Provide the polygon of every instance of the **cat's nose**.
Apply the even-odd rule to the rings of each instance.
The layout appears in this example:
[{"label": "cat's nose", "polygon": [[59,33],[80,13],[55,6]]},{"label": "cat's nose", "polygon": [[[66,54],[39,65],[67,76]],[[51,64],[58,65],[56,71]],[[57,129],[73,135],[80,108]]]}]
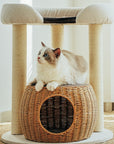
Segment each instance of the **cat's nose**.
[{"label": "cat's nose", "polygon": [[40,58],[41,57],[38,57],[38,61]]}]

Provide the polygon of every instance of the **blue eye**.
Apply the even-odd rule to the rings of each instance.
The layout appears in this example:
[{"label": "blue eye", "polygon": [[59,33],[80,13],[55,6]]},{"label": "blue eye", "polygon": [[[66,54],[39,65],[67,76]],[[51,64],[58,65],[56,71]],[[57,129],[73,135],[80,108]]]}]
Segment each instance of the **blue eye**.
[{"label": "blue eye", "polygon": [[44,54],[43,57],[47,57],[48,55],[49,54]]}]

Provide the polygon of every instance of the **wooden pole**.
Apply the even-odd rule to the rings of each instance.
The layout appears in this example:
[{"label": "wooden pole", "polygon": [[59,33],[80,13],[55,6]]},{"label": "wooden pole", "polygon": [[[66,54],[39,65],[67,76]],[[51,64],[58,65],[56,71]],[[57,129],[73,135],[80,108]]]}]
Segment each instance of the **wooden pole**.
[{"label": "wooden pole", "polygon": [[13,25],[13,49],[12,70],[12,124],[11,133],[14,134],[22,134],[21,129],[19,121],[19,110],[20,102],[26,83],[26,56],[27,40],[27,36],[26,25]]},{"label": "wooden pole", "polygon": [[55,48],[61,48],[62,50],[63,44],[64,30],[64,25],[60,24],[53,24],[52,26],[51,24],[52,30],[52,47]]},{"label": "wooden pole", "polygon": [[90,82],[94,89],[96,94],[98,106],[98,118],[96,127],[95,131],[102,131],[104,128],[104,116],[103,99],[103,36],[102,27],[103,27],[102,25],[92,24],[90,25],[89,26],[89,55],[90,61],[89,59],[90,70],[89,74]]}]

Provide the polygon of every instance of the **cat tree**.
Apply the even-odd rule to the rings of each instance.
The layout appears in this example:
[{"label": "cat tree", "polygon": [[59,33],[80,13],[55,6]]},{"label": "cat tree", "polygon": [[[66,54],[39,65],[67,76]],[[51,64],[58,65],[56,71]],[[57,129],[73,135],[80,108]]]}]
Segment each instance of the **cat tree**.
[{"label": "cat tree", "polygon": [[[26,68],[27,34],[27,24],[34,25],[32,24],[41,25],[47,25],[45,24],[51,25],[52,29],[52,46],[56,48],[57,47],[62,47],[64,28],[65,24],[69,25],[73,24],[78,25],[89,25],[89,71],[90,69],[89,76],[89,80],[95,91],[98,105],[98,118],[96,127],[95,131],[97,131],[96,138],[91,138],[86,141],[80,142],[83,143],[98,142],[102,142],[111,139],[113,136],[112,132],[108,131],[109,130],[104,130],[104,123],[103,116],[104,118],[103,109],[103,56],[102,58],[103,52],[103,44],[102,46],[103,40],[102,38],[103,34],[103,24],[111,24],[113,20],[113,7],[109,4],[96,4],[88,6],[84,8],[49,8],[51,9],[41,8],[35,9],[27,5],[23,4],[5,4],[3,7],[1,17],[2,23],[7,24],[13,24],[13,63],[12,78],[13,76],[12,85],[12,126],[11,133],[7,133],[2,136],[2,140],[6,143],[27,143],[23,137],[21,137],[22,131],[19,122],[19,115],[18,115],[21,98],[25,88],[26,82]],[[77,142],[75,143],[81,143]]]}]

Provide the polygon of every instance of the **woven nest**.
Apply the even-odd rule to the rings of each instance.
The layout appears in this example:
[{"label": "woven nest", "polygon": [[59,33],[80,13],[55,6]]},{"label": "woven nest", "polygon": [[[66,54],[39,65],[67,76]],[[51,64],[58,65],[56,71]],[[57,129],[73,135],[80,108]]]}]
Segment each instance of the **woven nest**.
[{"label": "woven nest", "polygon": [[96,98],[93,89],[90,85],[82,85],[72,86],[67,85],[58,87],[55,91],[51,92],[52,91],[48,91],[45,87],[42,91],[38,92],[35,91],[35,87],[33,86],[28,85],[25,90],[24,94],[22,97],[20,109],[20,121],[22,129],[22,131],[26,139],[39,142],[47,142],[51,143],[52,142],[56,143],[63,142],[70,142],[82,140],[90,137],[93,131],[94,131],[96,120]]}]

